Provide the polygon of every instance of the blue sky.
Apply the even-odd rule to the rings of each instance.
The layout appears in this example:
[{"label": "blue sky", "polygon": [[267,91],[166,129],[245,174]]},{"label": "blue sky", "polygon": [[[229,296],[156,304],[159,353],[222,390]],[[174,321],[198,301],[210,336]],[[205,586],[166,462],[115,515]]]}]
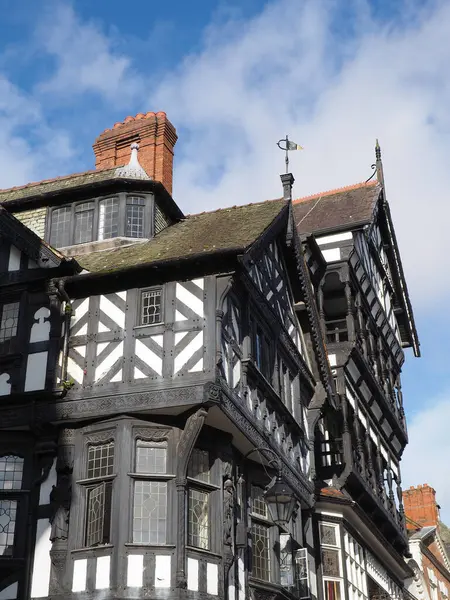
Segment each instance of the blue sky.
[{"label": "blue sky", "polygon": [[392,209],[422,345],[423,358],[415,360],[408,351],[403,381],[411,444],[405,454],[403,471],[405,485],[427,482],[435,487],[444,515],[450,523],[450,479],[442,480],[450,450],[450,393],[447,296],[450,290],[448,228],[449,217],[450,91],[449,2],[434,0],[269,0],[167,0],[163,3],[135,0],[126,4],[114,0],[0,1],[0,188],[94,167],[91,145],[99,133],[131,113],[164,110],[177,128],[180,139],[176,147],[174,197],[186,213],[280,196],[283,158],[274,143],[287,132],[307,149],[291,158],[297,197],[365,180],[371,173],[374,140],[378,136],[382,146],[388,197]]}]

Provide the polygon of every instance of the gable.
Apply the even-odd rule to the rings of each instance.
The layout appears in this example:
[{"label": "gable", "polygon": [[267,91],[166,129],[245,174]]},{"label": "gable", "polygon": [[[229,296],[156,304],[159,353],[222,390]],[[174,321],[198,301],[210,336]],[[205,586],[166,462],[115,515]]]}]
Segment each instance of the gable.
[{"label": "gable", "polygon": [[249,268],[249,274],[251,279],[264,297],[283,324],[297,348],[303,354],[299,333],[300,328],[294,310],[294,305],[291,288],[282,253],[277,240],[275,239],[266,247],[259,257],[254,260]]}]

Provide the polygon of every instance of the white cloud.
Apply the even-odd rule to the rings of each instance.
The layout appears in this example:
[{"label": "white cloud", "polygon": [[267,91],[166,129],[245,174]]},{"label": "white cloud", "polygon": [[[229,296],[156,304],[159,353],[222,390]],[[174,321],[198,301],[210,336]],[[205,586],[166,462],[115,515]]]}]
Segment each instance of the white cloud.
[{"label": "white cloud", "polygon": [[450,26],[450,5],[442,4],[416,15],[415,21],[397,29],[378,26],[368,16],[368,4],[361,2],[355,3],[354,37],[346,38],[342,31],[346,24],[333,2],[281,0],[268,4],[259,16],[248,22],[213,26],[209,29],[203,52],[189,57],[151,94],[149,104],[165,110],[185,138],[183,156],[178,156],[175,174],[175,194],[182,207],[189,212],[280,196],[281,190],[278,175],[283,169],[283,157],[274,143],[288,132],[293,139],[305,146],[306,150],[293,156],[291,166],[297,181],[294,192],[303,195],[363,180],[369,176],[375,138],[380,138],[383,151],[387,187],[408,279],[416,306],[440,297],[449,289],[450,279],[434,276],[448,269],[447,221],[450,213],[447,197],[450,181],[447,157],[450,148],[448,106],[450,98],[450,46],[446,43]]},{"label": "white cloud", "polygon": [[450,524],[450,482],[448,465],[450,454],[450,437],[449,433],[450,415],[450,393],[446,393],[433,402],[428,402],[424,409],[416,413],[413,418],[409,420],[408,428],[409,442],[401,464],[402,468],[403,490],[410,486],[427,483],[436,490],[436,499],[441,508],[441,518],[445,523]]},{"label": "white cloud", "polygon": [[118,106],[127,107],[137,95],[142,82],[131,67],[131,59],[118,51],[114,44],[114,40],[103,32],[98,24],[89,22],[81,22],[70,4],[54,3],[46,13],[38,28],[37,39],[40,49],[56,60],[56,69],[50,78],[40,83],[37,87],[39,92],[66,99],[75,98],[87,93],[94,93]]}]

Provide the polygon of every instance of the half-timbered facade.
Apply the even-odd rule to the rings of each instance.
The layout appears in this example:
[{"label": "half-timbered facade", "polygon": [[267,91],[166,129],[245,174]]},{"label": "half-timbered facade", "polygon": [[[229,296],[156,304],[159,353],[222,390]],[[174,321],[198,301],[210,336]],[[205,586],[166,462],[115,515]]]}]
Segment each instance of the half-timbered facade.
[{"label": "half-timbered facade", "polygon": [[[332,205],[316,200],[291,203],[292,174],[282,175],[283,199],[185,216],[171,196],[175,130],[163,112],[133,116],[103,132],[94,143],[97,170],[0,191],[0,600],[40,599],[171,598],[198,600],[264,598],[347,600],[373,598],[383,592],[399,598],[408,569],[402,557],[407,548],[401,500],[399,461],[407,438],[399,381],[405,346],[419,347],[381,176],[379,184],[359,188],[369,195],[363,218],[356,220],[358,202],[349,213],[338,197]],[[266,490],[276,479],[291,490],[291,511],[287,520],[272,520]]]},{"label": "half-timbered facade", "polygon": [[[334,384],[318,326],[319,320],[289,198],[185,217],[171,197],[171,158],[176,135],[164,113],[131,117],[100,136],[94,146],[99,170],[0,192],[1,243],[0,474],[0,599],[7,600],[30,598],[224,598],[244,600],[249,594],[306,598],[317,595],[311,517],[314,500],[315,455],[311,431],[311,405],[335,404]],[[279,527],[270,518],[263,491],[278,472],[294,493],[296,507],[289,522]]]},{"label": "half-timbered facade", "polygon": [[313,254],[319,249],[326,266],[325,273],[315,287],[322,330],[339,397],[339,406],[337,410],[325,406],[318,419],[315,434],[318,500],[316,507],[316,538],[321,555],[319,574],[323,596],[328,600],[385,597],[400,598],[407,569],[403,557],[408,547],[402,498],[400,460],[407,441],[407,433],[400,378],[401,369],[405,359],[404,348],[410,348],[419,356],[419,345],[389,208],[385,193],[380,151],[377,145],[377,180],[295,201],[294,206],[296,224],[302,235],[308,262],[314,264]]}]

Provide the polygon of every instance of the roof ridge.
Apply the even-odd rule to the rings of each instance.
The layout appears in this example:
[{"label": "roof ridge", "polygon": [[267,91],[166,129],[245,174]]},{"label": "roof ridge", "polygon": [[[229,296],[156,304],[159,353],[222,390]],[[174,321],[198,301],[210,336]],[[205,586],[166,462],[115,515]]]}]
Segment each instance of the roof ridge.
[{"label": "roof ridge", "polygon": [[167,120],[167,114],[163,111],[154,112],[150,111],[146,113],[139,113],[134,116],[127,116],[123,121],[115,122],[112,128],[106,128],[100,135],[100,136],[105,133],[121,127],[133,121],[150,118],[150,117],[154,117],[159,118],[163,120]]},{"label": "roof ridge", "polygon": [[0,194],[28,188],[45,184],[60,181],[74,177],[96,173],[110,170],[112,171],[118,168],[116,167],[111,167],[99,169],[91,169],[86,171],[74,173],[67,175],[59,176],[28,183],[20,186],[15,186],[8,188],[0,188]]},{"label": "roof ridge", "polygon": [[199,213],[194,213],[185,215],[186,218],[190,218],[199,216],[207,214],[212,214],[229,210],[237,209],[246,207],[251,206],[257,206],[268,203],[273,202],[284,200],[281,196],[280,198],[271,199],[258,202],[250,203],[239,205],[234,205],[232,206],[219,208],[211,211],[203,211]]},{"label": "roof ridge", "polygon": [[293,204],[295,204],[315,199],[321,197],[332,195],[366,187],[376,186],[379,182],[377,180],[373,180],[349,185],[322,192],[316,193],[293,200]]}]

